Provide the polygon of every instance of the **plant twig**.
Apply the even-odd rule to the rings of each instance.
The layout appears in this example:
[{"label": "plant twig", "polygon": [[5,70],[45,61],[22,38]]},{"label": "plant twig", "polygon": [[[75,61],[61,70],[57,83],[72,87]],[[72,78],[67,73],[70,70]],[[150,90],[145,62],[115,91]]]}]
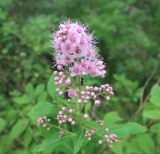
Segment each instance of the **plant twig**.
[{"label": "plant twig", "polygon": [[141,93],[140,103],[138,108],[131,118],[130,120],[131,120],[138,115],[141,111],[145,103],[145,101],[146,103],[149,98],[149,95],[147,95],[144,99],[144,93],[149,83],[155,74],[158,68],[159,64],[159,61],[155,66],[152,72],[148,78],[147,79],[142,89],[142,95]]}]

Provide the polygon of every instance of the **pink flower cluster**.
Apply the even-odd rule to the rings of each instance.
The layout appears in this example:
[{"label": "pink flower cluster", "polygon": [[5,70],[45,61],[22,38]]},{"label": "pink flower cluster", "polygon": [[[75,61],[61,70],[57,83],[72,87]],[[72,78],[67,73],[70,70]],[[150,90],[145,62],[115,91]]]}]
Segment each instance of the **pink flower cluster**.
[{"label": "pink flower cluster", "polygon": [[110,96],[108,95],[114,95],[114,93],[112,87],[108,84],[104,84],[99,87],[87,86],[86,85],[85,89],[80,92],[81,96],[77,101],[79,102],[77,103],[86,103],[91,99],[93,99],[95,104],[95,106],[99,106],[101,105],[101,101],[99,99],[100,95],[101,97],[105,97],[106,100],[110,100]]},{"label": "pink flower cluster", "polygon": [[62,69],[64,67],[62,66],[69,67],[70,72],[71,76],[81,75],[85,75],[88,74],[94,76],[100,76],[104,77],[106,72],[104,69],[105,67],[104,63],[99,58],[95,48],[95,43],[91,34],[88,33],[86,27],[78,23],[72,23],[69,21],[59,25],[59,30],[54,33],[53,34],[53,46],[55,50],[55,58],[57,65],[58,63],[58,68]]},{"label": "pink flower cluster", "polygon": [[[108,134],[109,130],[107,127],[105,130],[106,134],[105,132],[103,139],[100,139],[98,142],[98,144],[102,144],[104,141],[108,143],[110,148],[111,146],[112,148],[112,144],[115,142],[117,142],[117,138],[116,134],[113,134],[113,133],[109,135]],[[96,132],[95,130],[86,130],[85,133],[85,137],[87,137],[89,142],[90,141],[92,140],[92,136],[97,133]]]},{"label": "pink flower cluster", "polygon": [[88,141],[91,141],[92,137],[95,133],[95,130],[89,130],[85,131],[85,137],[89,138],[88,139]]},{"label": "pink flower cluster", "polygon": [[54,71],[55,78],[54,76],[55,85],[62,85],[69,86],[71,83],[71,78],[66,76],[62,71]]},{"label": "pink flower cluster", "polygon": [[62,108],[61,112],[60,110],[57,116],[58,123],[60,124],[67,123],[67,122],[71,124],[71,125],[75,125],[75,121],[73,119],[73,110],[71,109],[65,108],[67,107],[62,107]]},{"label": "pink flower cluster", "polygon": [[94,61],[86,60],[83,59],[79,62],[81,63],[75,62],[74,64],[71,68],[70,66],[70,70],[71,76],[81,75],[85,75],[89,74],[93,76],[100,76],[104,77],[106,72],[105,69],[104,71],[105,65],[104,66],[103,61],[96,59]]},{"label": "pink flower cluster", "polygon": [[[109,147],[112,147],[112,144],[116,142],[117,142],[117,135],[113,133],[109,135],[107,134],[109,131],[109,129],[107,128],[105,129],[106,133],[104,136],[104,140],[108,143],[109,143]],[[103,140],[99,140],[99,142],[101,141]],[[102,142],[101,143],[102,145]]]},{"label": "pink flower cluster", "polygon": [[39,117],[36,122],[37,122],[37,127],[45,127],[43,128],[48,127],[47,130],[50,130],[49,124],[51,120],[52,119],[50,119],[45,116],[41,117]]}]

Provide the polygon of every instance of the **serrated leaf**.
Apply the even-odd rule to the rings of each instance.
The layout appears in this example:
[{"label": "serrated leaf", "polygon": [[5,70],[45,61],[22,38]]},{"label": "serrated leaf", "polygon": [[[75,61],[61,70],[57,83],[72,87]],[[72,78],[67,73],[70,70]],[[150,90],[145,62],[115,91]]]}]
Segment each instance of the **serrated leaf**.
[{"label": "serrated leaf", "polygon": [[31,98],[27,95],[26,94],[22,95],[23,96],[13,98],[14,102],[21,105],[31,103]]},{"label": "serrated leaf", "polygon": [[94,149],[95,145],[93,142],[90,142],[86,145],[85,150],[85,154],[93,154],[94,153]]},{"label": "serrated leaf", "polygon": [[95,129],[98,128],[98,124],[94,121],[89,120],[85,119],[81,119],[80,121],[83,125],[88,127],[91,128]]},{"label": "serrated leaf", "polygon": [[17,138],[17,137],[21,135],[26,128],[28,124],[28,119],[21,119],[18,121],[17,122],[12,128],[10,134],[10,139],[13,140]]},{"label": "serrated leaf", "polygon": [[85,106],[85,113],[89,111],[91,107],[91,103],[87,103]]},{"label": "serrated leaf", "polygon": [[118,114],[117,112],[110,112],[106,114],[104,118],[104,122],[106,127],[109,127],[115,123],[123,120]]},{"label": "serrated leaf", "polygon": [[113,128],[110,129],[110,133],[114,133],[119,137],[124,137],[132,134],[136,134],[141,133],[146,131],[146,128],[143,126],[137,123],[131,122],[130,121],[129,123],[118,125]]},{"label": "serrated leaf", "polygon": [[155,109],[156,110],[145,110],[143,113],[143,115],[144,117],[156,120],[160,119],[160,111]]},{"label": "serrated leaf", "polygon": [[30,131],[26,131],[23,136],[23,141],[25,148],[28,148],[32,140],[32,133],[31,135]]},{"label": "serrated leaf", "polygon": [[34,95],[37,96],[41,94],[44,90],[45,87],[44,84],[39,84],[36,88],[34,92]]},{"label": "serrated leaf", "polygon": [[42,152],[53,151],[56,146],[62,144],[64,144],[66,140],[70,140],[74,138],[75,136],[75,134],[69,134],[63,137],[59,137],[58,133],[56,133],[49,138],[45,140],[44,141],[43,143],[39,145],[34,148],[33,152]]},{"label": "serrated leaf", "polygon": [[151,131],[156,133],[160,133],[160,123],[155,123],[157,124],[152,125],[150,129]]},{"label": "serrated leaf", "polygon": [[[126,154],[141,154],[142,152],[138,145],[137,146],[137,142],[134,138],[132,139],[128,142],[124,143],[124,146]],[[118,153],[117,152],[117,154],[118,154]]]},{"label": "serrated leaf", "polygon": [[58,108],[53,104],[49,102],[41,102],[37,104],[36,104],[29,113],[30,114],[28,114],[32,121],[33,119],[34,123],[39,117],[51,115],[52,117],[57,114],[58,110]]},{"label": "serrated leaf", "polygon": [[118,142],[114,144],[113,143],[113,148],[112,149],[114,153],[119,154],[123,154],[123,146],[124,146],[123,142],[120,141]]},{"label": "serrated leaf", "polygon": [[40,102],[46,101],[47,97],[47,93],[45,92],[43,92],[38,96],[37,101]]},{"label": "serrated leaf", "polygon": [[[73,154],[73,149],[74,151],[73,145],[73,141],[71,140],[64,140],[66,141],[62,144],[56,146],[56,151],[62,152],[66,154]],[[62,147],[63,147],[63,148],[62,149]]]},{"label": "serrated leaf", "polygon": [[33,85],[29,83],[26,85],[26,89],[25,89],[28,94],[31,95],[33,94],[34,90],[33,86],[31,86]]},{"label": "serrated leaf", "polygon": [[84,140],[84,131],[82,130],[80,130],[78,134],[76,136],[74,140],[74,154],[78,153],[80,150],[83,144]]},{"label": "serrated leaf", "polygon": [[147,134],[140,134],[136,137],[137,143],[140,148],[145,154],[149,154],[154,153],[154,144],[151,137]]}]

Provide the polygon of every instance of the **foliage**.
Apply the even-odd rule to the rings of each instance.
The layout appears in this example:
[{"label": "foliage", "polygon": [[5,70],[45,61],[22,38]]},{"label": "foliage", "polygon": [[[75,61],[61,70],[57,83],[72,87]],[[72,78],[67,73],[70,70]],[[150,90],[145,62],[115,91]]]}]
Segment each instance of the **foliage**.
[{"label": "foliage", "polygon": [[[160,16],[160,0],[147,1],[129,0],[116,1],[102,0],[62,0],[45,0],[47,1],[17,0],[0,0],[0,52],[0,103],[0,132],[1,138],[0,153],[4,154],[13,153],[11,154],[46,153],[84,153],[91,154],[95,153],[136,154],[160,154],[160,90],[159,81],[160,76],[159,63],[159,46],[160,24],[159,20]],[[79,20],[88,25],[95,30],[94,36],[97,36],[98,46],[101,51],[100,53],[108,65],[108,76],[102,80],[94,80],[88,79],[87,84],[92,84],[96,85],[100,83],[107,82],[112,83],[116,94],[110,103],[108,103],[106,108],[102,108],[99,115],[106,123],[106,127],[109,127],[111,131],[115,132],[119,135],[118,141],[110,151],[108,147],[89,143],[83,138],[80,132],[69,134],[63,139],[57,137],[58,129],[55,128],[51,131],[36,128],[35,121],[39,116],[46,115],[54,119],[58,109],[54,104],[62,102],[61,98],[56,96],[54,87],[51,76],[52,72],[53,57],[50,39],[51,30],[66,18],[70,18],[74,20]],[[92,127],[93,123],[87,123],[81,122]],[[156,71],[152,71],[157,67]]]}]

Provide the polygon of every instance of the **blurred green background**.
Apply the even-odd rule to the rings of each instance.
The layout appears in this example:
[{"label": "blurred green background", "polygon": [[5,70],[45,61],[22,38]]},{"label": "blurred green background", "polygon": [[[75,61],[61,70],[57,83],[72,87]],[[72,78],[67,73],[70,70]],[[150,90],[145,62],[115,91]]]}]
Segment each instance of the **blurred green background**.
[{"label": "blurred green background", "polygon": [[[102,112],[103,115],[107,111],[117,111],[126,121],[133,120],[144,125],[148,128],[155,123],[160,125],[158,116],[157,118],[145,119],[142,114],[143,109],[134,116],[139,106],[140,101],[146,98],[154,84],[158,83],[160,76],[159,62],[160,60],[160,0],[35,0],[0,0],[0,137],[0,154],[24,154],[31,153],[34,146],[43,140],[41,133],[32,123],[31,119],[28,113],[32,108],[36,104],[40,101],[50,101],[51,99],[46,89],[47,82],[49,77],[52,73],[53,59],[53,50],[51,46],[51,34],[54,28],[61,22],[69,18],[74,21],[78,20],[83,23],[89,25],[91,31],[93,30],[97,41],[99,50],[107,65],[108,76],[100,82],[107,82],[113,85],[116,94],[108,108]],[[149,132],[147,138],[150,142],[145,146],[150,148],[149,154],[156,153],[160,153],[160,129],[158,131]],[[126,147],[121,147],[123,154],[144,154],[149,153],[140,148],[135,152],[137,141],[133,136],[126,141]],[[122,154],[117,150],[120,146],[112,153]],[[147,85],[144,87],[147,80]]]}]

